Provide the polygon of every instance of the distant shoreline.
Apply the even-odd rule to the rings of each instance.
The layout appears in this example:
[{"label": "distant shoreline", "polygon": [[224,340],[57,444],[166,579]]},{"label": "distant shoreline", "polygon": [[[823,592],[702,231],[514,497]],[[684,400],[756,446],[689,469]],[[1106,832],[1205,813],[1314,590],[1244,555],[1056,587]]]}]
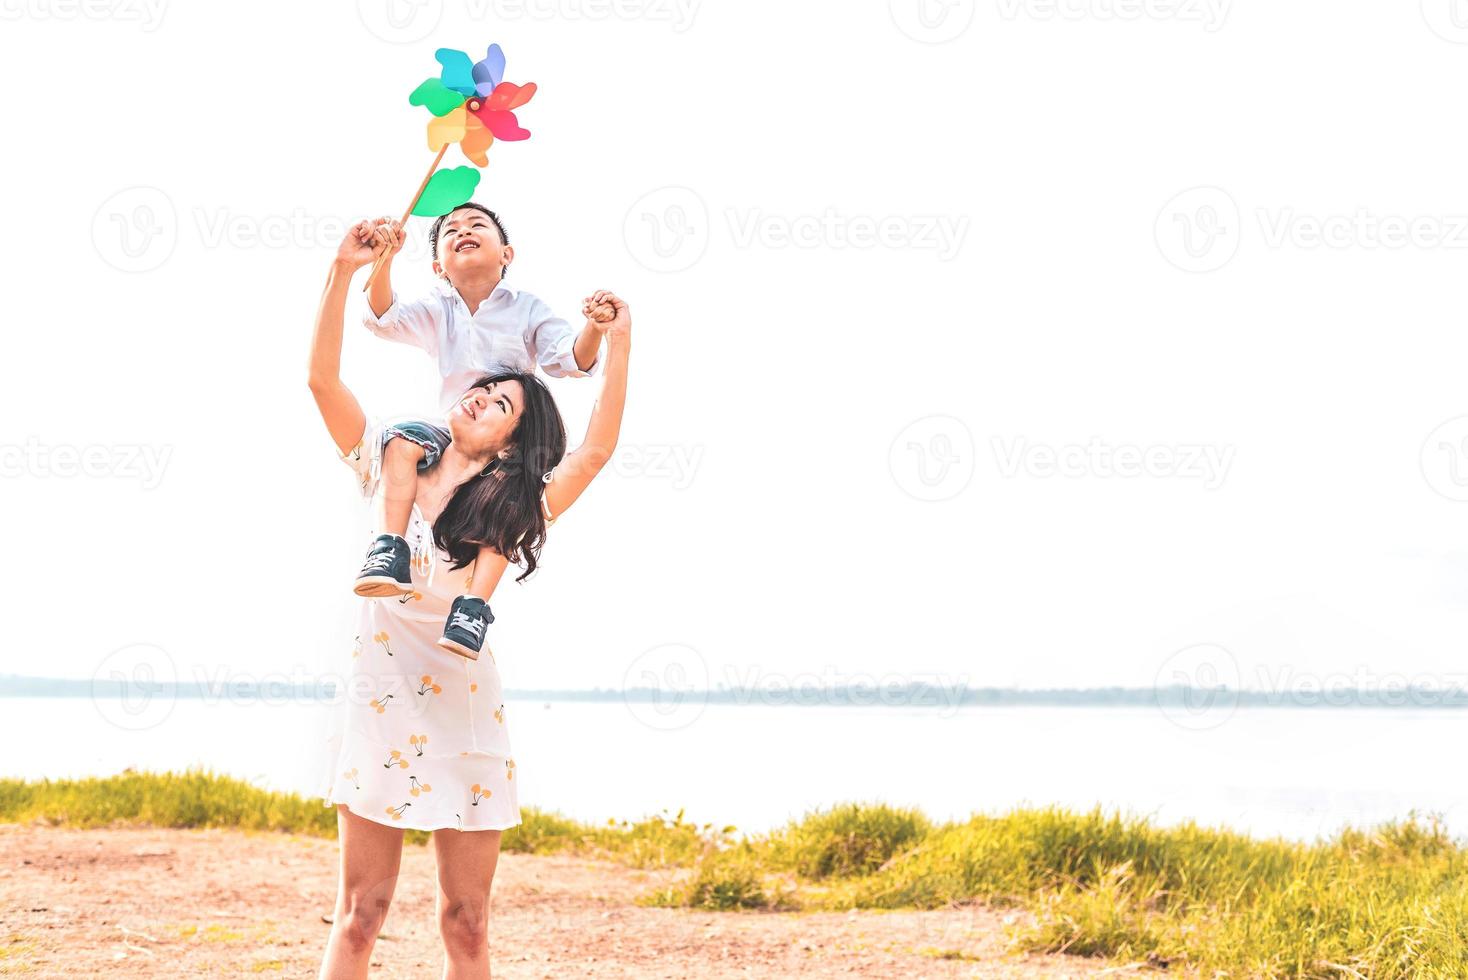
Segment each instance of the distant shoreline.
[{"label": "distant shoreline", "polygon": [[[1196,712],[1252,708],[1366,708],[1407,710],[1468,708],[1468,691],[1413,687],[1376,691],[1356,689],[1267,691],[1193,687],[1052,689],[973,688],[915,683],[903,685],[864,686],[850,685],[663,690],[643,687],[620,689],[506,689],[507,699],[571,703],[683,704],[696,703],[737,706],[840,707],[874,707],[952,709],[963,707],[1062,707],[1171,708]],[[0,675],[0,698],[142,698],[271,700],[305,702],[330,702],[339,696],[336,683],[272,683],[138,682]]]}]

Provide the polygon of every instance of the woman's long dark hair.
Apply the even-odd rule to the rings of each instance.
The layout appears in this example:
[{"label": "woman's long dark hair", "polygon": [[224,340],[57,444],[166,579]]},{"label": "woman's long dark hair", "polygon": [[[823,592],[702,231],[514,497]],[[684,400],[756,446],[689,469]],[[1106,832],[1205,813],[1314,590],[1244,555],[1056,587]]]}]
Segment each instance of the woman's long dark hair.
[{"label": "woman's long dark hair", "polygon": [[470,387],[483,387],[509,381],[519,382],[523,392],[523,406],[507,458],[496,458],[482,473],[458,487],[434,524],[433,533],[435,546],[449,555],[455,569],[461,569],[473,562],[482,546],[489,546],[512,563],[525,565],[525,570],[515,581],[522,581],[535,571],[547,529],[540,499],[545,486],[544,477],[566,454],[566,435],[563,421],[547,386],[537,377],[529,373],[505,371],[480,377]]}]

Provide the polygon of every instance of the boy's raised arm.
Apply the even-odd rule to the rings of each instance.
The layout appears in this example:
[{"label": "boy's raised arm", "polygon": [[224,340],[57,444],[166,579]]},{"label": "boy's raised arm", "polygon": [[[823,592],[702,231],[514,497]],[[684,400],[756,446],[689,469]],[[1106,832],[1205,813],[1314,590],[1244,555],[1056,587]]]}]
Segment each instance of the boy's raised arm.
[{"label": "boy's raised arm", "polygon": [[393,259],[403,246],[404,236],[401,224],[389,218],[381,218],[373,230],[375,246],[384,246],[388,249],[382,267],[369,288],[368,295],[368,304],[374,316],[381,319],[393,305],[393,292],[391,284],[391,267]]},{"label": "boy's raised arm", "polygon": [[544,302],[537,299],[532,315],[535,322],[534,335],[535,358],[549,377],[582,377],[590,375],[598,365],[605,324],[596,322],[584,306],[588,320],[578,334],[564,318],[556,316]]}]

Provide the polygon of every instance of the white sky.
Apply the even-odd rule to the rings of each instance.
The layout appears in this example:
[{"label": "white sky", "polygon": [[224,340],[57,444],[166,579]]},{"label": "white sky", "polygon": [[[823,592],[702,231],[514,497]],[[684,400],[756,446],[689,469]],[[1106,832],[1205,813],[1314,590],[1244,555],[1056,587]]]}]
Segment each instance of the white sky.
[{"label": "white sky", "polygon": [[[496,597],[496,654],[508,686],[607,687],[645,679],[646,651],[682,643],[692,679],[902,678],[935,673],[977,685],[1150,685],[1180,648],[1221,643],[1256,687],[1259,667],[1322,676],[1359,670],[1459,680],[1468,614],[1467,485],[1466,437],[1468,406],[1463,298],[1468,247],[1468,135],[1460,121],[1468,42],[1441,4],[1234,4],[1115,0],[1016,0],[938,5],[636,0],[610,5],[430,0],[387,28],[385,2],[131,5],[0,0],[0,80],[5,84],[6,354],[0,361],[0,486],[11,521],[0,581],[8,612],[0,672],[88,677],[117,649],[143,643],[165,650],[181,674],[225,668],[236,677],[345,668],[344,615],[359,558],[359,505],[305,390],[305,357],[314,308],[340,227],[359,216],[399,212],[430,159],[410,90],[435,71],[434,48],[504,46],[510,79],[542,86],[520,116],[533,139],[494,147],[478,198],[504,213],[519,253],[512,280],[568,313],[593,288],[616,288],[634,308],[636,342],[622,473],[603,479],[553,531],[539,576]],[[345,376],[371,411],[430,407],[436,384],[425,356],[372,339],[349,314]],[[1042,475],[1046,454],[1090,444],[1150,449],[1169,476],[1106,477],[1088,457],[1069,475]],[[554,385],[572,434],[583,431],[594,386],[573,380]],[[57,448],[92,449],[104,475],[68,476]],[[404,292],[429,284],[423,243],[396,270]],[[155,487],[127,463],[132,446],[167,459]],[[1205,449],[1228,468],[1196,477],[1190,459]],[[1392,221],[1414,222],[1415,244],[1389,245]],[[1335,245],[1312,244],[1310,222],[1328,222]],[[681,477],[662,461],[672,454],[697,466]]]}]

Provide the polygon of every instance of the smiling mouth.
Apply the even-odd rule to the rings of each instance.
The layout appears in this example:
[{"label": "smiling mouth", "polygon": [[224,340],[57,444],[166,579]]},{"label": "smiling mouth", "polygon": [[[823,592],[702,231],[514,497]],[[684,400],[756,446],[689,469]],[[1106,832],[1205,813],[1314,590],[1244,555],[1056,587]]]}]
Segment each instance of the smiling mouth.
[{"label": "smiling mouth", "polygon": [[464,241],[455,246],[454,252],[458,253],[471,248],[476,249],[479,247],[477,242],[469,241]]},{"label": "smiling mouth", "polygon": [[477,413],[472,402],[467,400],[462,403],[464,412],[467,415],[473,420],[477,421]]}]

